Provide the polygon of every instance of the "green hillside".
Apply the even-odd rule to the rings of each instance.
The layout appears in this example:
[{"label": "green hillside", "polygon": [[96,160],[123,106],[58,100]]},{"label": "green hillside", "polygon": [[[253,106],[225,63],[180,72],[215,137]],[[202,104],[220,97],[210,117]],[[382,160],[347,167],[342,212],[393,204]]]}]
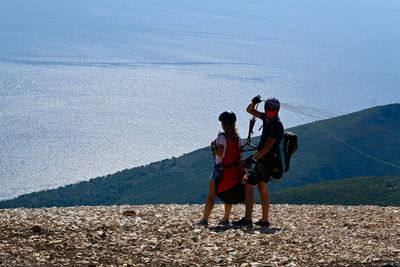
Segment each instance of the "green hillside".
[{"label": "green hillside", "polygon": [[[327,180],[334,180],[353,177],[370,176],[400,176],[400,169],[378,161],[380,160],[400,166],[400,104],[392,104],[368,109],[343,116],[295,127],[290,130],[298,134],[299,138],[299,148],[292,160],[291,169],[280,181],[271,184],[271,189],[275,191],[290,187],[300,186]],[[15,199],[0,202],[0,208],[87,205],[135,204],[180,203],[203,203],[207,195],[209,174],[213,165],[211,152],[209,148],[203,148],[182,156],[119,172],[106,176],[52,190],[48,190],[21,196]],[[254,144],[259,141],[255,137]],[[359,149],[361,153],[354,150]]]},{"label": "green hillside", "polygon": [[368,205],[391,206],[400,206],[400,177],[364,177],[350,178],[333,181],[324,182],[297,187],[280,190],[273,193],[271,203],[277,203],[300,204],[317,204],[340,205]]},{"label": "green hillside", "polygon": [[[327,178],[332,179],[337,179],[366,176],[381,176],[398,175],[400,170],[370,158],[371,157],[400,166],[400,104],[392,104],[372,108],[350,114],[297,127],[293,129],[299,136],[301,142],[300,150],[293,159],[293,167],[284,180],[276,188],[280,188],[303,185],[321,181]],[[355,151],[345,144],[350,145],[363,153]],[[339,138],[347,144],[341,143]],[[366,153],[369,157],[361,154]]]}]

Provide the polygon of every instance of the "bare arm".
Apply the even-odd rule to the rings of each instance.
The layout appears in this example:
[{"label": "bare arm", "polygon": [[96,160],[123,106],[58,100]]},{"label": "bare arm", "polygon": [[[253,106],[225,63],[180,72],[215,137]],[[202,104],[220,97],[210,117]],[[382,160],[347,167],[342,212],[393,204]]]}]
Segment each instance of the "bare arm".
[{"label": "bare arm", "polygon": [[261,113],[260,112],[256,110],[256,105],[258,105],[254,103],[250,103],[247,108],[246,111],[252,115],[258,118],[262,117],[261,116]]},{"label": "bare arm", "polygon": [[272,147],[276,142],[277,140],[273,138],[269,137],[266,141],[266,142],[263,148],[259,151],[253,156],[253,159],[258,160],[263,157],[263,156],[269,152]]},{"label": "bare arm", "polygon": [[224,153],[225,146],[221,144],[217,145],[215,141],[214,140],[211,144],[211,146],[215,155],[219,157],[222,157],[223,155],[223,151]]}]

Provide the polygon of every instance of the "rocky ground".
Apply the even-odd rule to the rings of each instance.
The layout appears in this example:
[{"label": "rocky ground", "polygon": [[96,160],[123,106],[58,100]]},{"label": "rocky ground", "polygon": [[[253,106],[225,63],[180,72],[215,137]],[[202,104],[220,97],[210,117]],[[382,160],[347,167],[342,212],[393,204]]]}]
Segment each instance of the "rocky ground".
[{"label": "rocky ground", "polygon": [[[195,205],[146,205],[140,206],[84,207],[39,209],[22,209],[0,210],[0,266],[175,266],[345,266],[400,266],[400,207],[381,207],[365,206],[355,207],[333,206],[313,206],[275,205],[271,207],[271,227],[267,229],[258,227],[246,228],[218,227],[217,223],[223,212],[223,205],[216,205],[209,227],[205,228],[196,224],[201,217],[203,206]],[[233,218],[239,219],[245,210],[241,204],[233,208]],[[256,206],[254,219],[259,219],[260,206]]]}]

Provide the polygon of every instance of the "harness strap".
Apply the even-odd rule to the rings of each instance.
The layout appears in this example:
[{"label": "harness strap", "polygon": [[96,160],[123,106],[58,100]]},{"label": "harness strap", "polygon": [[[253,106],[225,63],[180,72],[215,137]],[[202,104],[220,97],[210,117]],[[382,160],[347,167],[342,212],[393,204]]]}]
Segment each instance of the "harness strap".
[{"label": "harness strap", "polygon": [[233,168],[241,166],[241,164],[239,163],[234,163],[232,164],[226,165],[222,165],[222,168],[225,168],[223,169],[228,168]]},{"label": "harness strap", "polygon": [[222,164],[224,163],[218,163],[220,164],[215,164],[215,168],[220,169],[233,168],[241,166],[241,164],[239,163],[234,163],[227,165]]}]

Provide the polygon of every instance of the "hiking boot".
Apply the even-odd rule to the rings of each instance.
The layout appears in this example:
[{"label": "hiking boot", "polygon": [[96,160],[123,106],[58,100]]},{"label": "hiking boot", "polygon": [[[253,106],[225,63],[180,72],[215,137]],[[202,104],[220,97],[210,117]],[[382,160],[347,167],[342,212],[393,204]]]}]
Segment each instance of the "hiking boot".
[{"label": "hiking boot", "polygon": [[252,224],[252,220],[246,218],[242,218],[242,219],[235,221],[232,222],[232,225],[237,226],[244,226],[251,227],[253,223]]},{"label": "hiking boot", "polygon": [[218,225],[225,226],[229,226],[230,224],[229,220],[225,220],[223,219],[219,221],[218,224]]},{"label": "hiking boot", "polygon": [[198,222],[198,225],[204,226],[208,226],[208,220],[202,219]]},{"label": "hiking boot", "polygon": [[270,225],[269,221],[263,222],[265,221],[260,220],[259,221],[255,223],[255,225],[263,227],[269,227]]}]

